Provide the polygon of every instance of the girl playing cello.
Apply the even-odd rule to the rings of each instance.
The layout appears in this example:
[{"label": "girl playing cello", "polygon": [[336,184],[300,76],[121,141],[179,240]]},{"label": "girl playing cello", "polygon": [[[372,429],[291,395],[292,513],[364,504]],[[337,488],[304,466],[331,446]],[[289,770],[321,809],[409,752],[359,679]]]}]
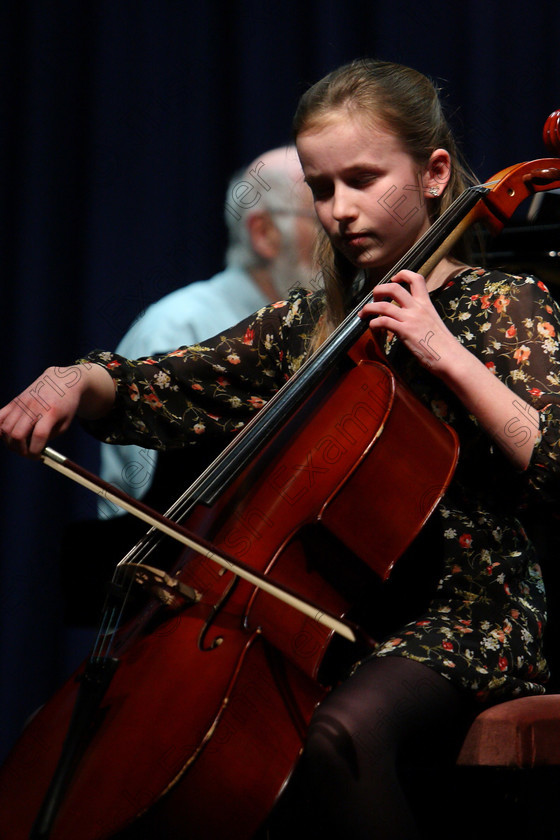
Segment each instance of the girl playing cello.
[{"label": "girl playing cello", "polygon": [[415,70],[384,62],[358,61],[327,75],[302,97],[295,118],[295,139],[303,170],[325,235],[320,257],[326,290],[311,294],[295,288],[289,299],[263,309],[239,325],[194,348],[182,348],[155,360],[126,360],[108,352],[94,351],[73,370],[72,387],[50,391],[48,410],[36,403],[40,384],[64,372],[52,368],[0,412],[0,430],[6,443],[21,454],[37,457],[49,439],[65,430],[76,414],[103,441],[166,448],[231,437],[301,365],[370,287],[373,298],[360,312],[396,370],[422,402],[458,432],[462,453],[451,485],[429,522],[429,552],[437,572],[430,592],[413,593],[386,628],[377,648],[322,702],[313,719],[291,796],[305,796],[313,827],[325,837],[413,839],[418,833],[405,791],[404,770],[421,743],[444,744],[452,731],[460,737],[475,708],[505,699],[544,692],[549,671],[541,649],[546,603],[535,550],[518,520],[519,511],[533,500],[558,498],[560,311],[542,283],[530,276],[516,276],[469,266],[457,254],[444,257],[426,277],[402,270],[391,283],[375,286],[465,188],[467,180],[433,85]]}]

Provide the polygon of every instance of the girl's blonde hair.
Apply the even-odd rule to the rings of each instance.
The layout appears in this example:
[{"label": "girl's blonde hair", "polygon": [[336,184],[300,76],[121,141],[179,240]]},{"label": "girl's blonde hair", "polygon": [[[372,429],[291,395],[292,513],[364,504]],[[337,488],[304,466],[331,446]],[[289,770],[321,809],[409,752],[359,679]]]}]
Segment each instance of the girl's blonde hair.
[{"label": "girl's blonde hair", "polygon": [[[330,73],[310,88],[300,99],[293,122],[293,131],[296,142],[301,133],[321,127],[335,111],[345,110],[349,115],[357,115],[379,127],[380,123],[399,138],[408,153],[421,169],[425,169],[433,151],[438,148],[447,149],[451,159],[451,176],[446,188],[438,198],[430,199],[430,215],[433,223],[475,179],[464,165],[442,109],[437,88],[427,77],[412,68],[389,62],[365,59],[354,61]],[[357,272],[354,266],[340,253],[334,250],[324,231],[319,238],[316,256],[326,290],[326,309],[313,341],[314,348],[341,322],[345,315],[347,296]],[[467,248],[463,242],[451,254],[459,259],[468,260]]]}]

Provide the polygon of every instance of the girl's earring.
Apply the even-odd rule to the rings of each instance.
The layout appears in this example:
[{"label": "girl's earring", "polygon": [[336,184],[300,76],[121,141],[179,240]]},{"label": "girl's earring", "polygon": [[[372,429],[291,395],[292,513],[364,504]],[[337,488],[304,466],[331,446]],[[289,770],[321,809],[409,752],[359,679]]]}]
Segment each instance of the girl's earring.
[{"label": "girl's earring", "polygon": [[433,196],[435,197],[439,195],[439,191],[438,188],[434,187],[432,187],[428,189],[428,193]]}]

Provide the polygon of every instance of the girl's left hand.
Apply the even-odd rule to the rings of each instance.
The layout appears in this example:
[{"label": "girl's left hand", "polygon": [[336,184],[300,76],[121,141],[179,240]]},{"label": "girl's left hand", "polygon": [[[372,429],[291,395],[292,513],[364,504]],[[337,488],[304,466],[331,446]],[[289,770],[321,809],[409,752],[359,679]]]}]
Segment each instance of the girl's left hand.
[{"label": "girl's left hand", "polygon": [[373,331],[386,330],[395,334],[419,360],[422,365],[432,370],[436,375],[443,376],[452,364],[454,356],[461,349],[461,345],[447,328],[434,308],[427,289],[425,280],[421,275],[404,269],[394,277],[392,282],[374,287],[372,291],[373,302],[366,304],[359,314],[365,320],[370,319],[369,327]]},{"label": "girl's left hand", "polygon": [[514,392],[477,357],[457,340],[441,320],[430,299],[424,278],[418,274],[406,270],[398,273],[391,283],[373,288],[373,302],[365,304],[359,316],[368,321],[372,331],[389,330],[396,334],[423,365],[443,380],[491,437],[501,447],[516,469],[525,470],[530,461],[539,432],[540,418],[537,410]]}]

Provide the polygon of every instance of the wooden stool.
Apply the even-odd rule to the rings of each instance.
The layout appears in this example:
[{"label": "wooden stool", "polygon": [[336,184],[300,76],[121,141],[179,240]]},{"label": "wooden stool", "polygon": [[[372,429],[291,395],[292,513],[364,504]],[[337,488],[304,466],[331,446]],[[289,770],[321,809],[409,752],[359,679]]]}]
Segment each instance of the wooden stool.
[{"label": "wooden stool", "polygon": [[535,840],[560,840],[560,693],[507,701],[481,712],[471,725],[458,756],[453,795],[460,819],[449,823],[455,827],[450,835],[459,840],[508,840],[514,836]]},{"label": "wooden stool", "polygon": [[520,698],[505,702],[485,710],[475,719],[465,739],[457,761],[459,766],[493,766],[527,768],[542,766],[560,766],[560,694]]}]

